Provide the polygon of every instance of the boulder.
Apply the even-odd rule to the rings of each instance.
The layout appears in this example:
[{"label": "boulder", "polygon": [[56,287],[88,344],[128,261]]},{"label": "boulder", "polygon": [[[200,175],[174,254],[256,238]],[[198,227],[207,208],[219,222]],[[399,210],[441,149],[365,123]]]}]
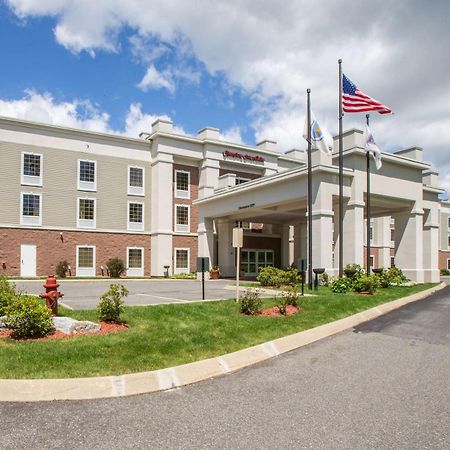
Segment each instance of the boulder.
[{"label": "boulder", "polygon": [[100,332],[101,326],[93,322],[87,321],[78,321],[69,317],[53,317],[55,329],[67,334],[75,333],[80,334],[92,334]]}]

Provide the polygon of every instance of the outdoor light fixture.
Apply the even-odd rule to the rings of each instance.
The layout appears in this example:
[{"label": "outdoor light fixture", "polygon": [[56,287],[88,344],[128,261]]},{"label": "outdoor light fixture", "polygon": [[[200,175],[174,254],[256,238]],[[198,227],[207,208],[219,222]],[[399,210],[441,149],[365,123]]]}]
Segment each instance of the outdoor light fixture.
[{"label": "outdoor light fixture", "polygon": [[61,242],[64,242],[64,239],[63,232],[60,232],[60,238]]}]

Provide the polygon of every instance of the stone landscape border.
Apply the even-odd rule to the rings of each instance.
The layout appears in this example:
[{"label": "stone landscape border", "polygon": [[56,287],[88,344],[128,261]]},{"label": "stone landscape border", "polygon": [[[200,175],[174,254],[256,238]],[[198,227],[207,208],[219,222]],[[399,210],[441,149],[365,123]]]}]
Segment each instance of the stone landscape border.
[{"label": "stone landscape border", "polygon": [[0,401],[19,402],[31,402],[61,400],[78,400],[119,397],[168,390],[227,374],[309,344],[356,326],[364,322],[369,321],[412,302],[420,300],[445,287],[445,282],[434,287],[412,295],[386,303],[336,321],[225,355],[178,366],[159,370],[116,376],[81,378],[55,379],[15,380],[4,379],[0,380]]}]

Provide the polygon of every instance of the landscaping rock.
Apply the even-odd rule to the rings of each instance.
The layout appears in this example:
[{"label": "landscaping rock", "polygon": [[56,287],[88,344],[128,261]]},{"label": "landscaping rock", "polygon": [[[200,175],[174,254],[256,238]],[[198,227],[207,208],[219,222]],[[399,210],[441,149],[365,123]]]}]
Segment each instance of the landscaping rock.
[{"label": "landscaping rock", "polygon": [[92,334],[100,332],[101,326],[93,322],[87,321],[78,321],[69,317],[53,317],[55,329],[60,331],[66,334],[76,333],[83,334]]}]

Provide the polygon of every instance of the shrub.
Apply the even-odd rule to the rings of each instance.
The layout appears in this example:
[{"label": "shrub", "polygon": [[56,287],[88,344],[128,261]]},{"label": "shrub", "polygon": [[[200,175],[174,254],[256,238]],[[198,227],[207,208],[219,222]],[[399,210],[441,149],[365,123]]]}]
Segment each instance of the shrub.
[{"label": "shrub", "polygon": [[291,286],[293,287],[299,285],[301,282],[302,276],[298,269],[294,267],[290,267],[283,270],[284,284],[285,285]]},{"label": "shrub", "polygon": [[393,267],[387,270],[384,270],[380,276],[380,281],[381,287],[386,288],[392,285],[401,285],[407,281],[407,279],[401,270],[395,267]]},{"label": "shrub", "polygon": [[247,315],[256,315],[262,310],[263,302],[258,291],[246,290],[244,294],[240,298],[240,313]]},{"label": "shrub", "polygon": [[301,274],[296,268],[292,267],[285,269],[280,269],[270,266],[268,266],[261,269],[260,270],[256,278],[260,282],[262,286],[270,286],[279,287],[288,285],[290,286],[294,286],[298,285],[301,281]]},{"label": "shrub", "polygon": [[120,314],[123,312],[123,306],[124,302],[123,298],[128,295],[128,291],[125,286],[118,284],[110,284],[109,290],[104,293],[100,298],[99,303],[97,307],[97,313],[100,320],[106,322],[119,322],[120,318]]},{"label": "shrub", "polygon": [[374,274],[370,275],[363,275],[357,279],[353,283],[353,289],[357,292],[367,292],[371,294],[375,293],[380,286],[380,282],[378,276]]},{"label": "shrub", "polygon": [[0,317],[6,314],[5,311],[7,307],[10,303],[17,295],[16,290],[14,284],[10,284],[5,276],[0,276]]},{"label": "shrub", "polygon": [[115,278],[120,278],[121,274],[125,271],[125,265],[123,261],[119,258],[115,257],[108,260],[106,263],[110,277]]},{"label": "shrub", "polygon": [[330,283],[330,290],[334,293],[346,293],[353,289],[352,288],[352,282],[351,278],[345,277],[340,277],[342,278],[337,278]]},{"label": "shrub", "polygon": [[348,264],[344,267],[344,274],[346,270],[354,270],[357,272],[353,275],[350,275],[350,278],[355,279],[359,278],[360,277],[365,274],[365,271],[359,264],[354,263]]},{"label": "shrub", "polygon": [[323,286],[329,286],[329,275],[325,272],[319,276],[319,284]]},{"label": "shrub", "polygon": [[289,305],[291,305],[295,307],[298,307],[301,302],[302,298],[298,290],[298,288],[290,287],[286,289],[281,293],[282,304]]},{"label": "shrub", "polygon": [[442,269],[441,268],[440,273],[442,276],[446,276],[450,275],[450,270],[446,269]]},{"label": "shrub", "polygon": [[18,295],[11,300],[5,311],[7,317],[5,321],[6,327],[12,330],[12,337],[17,338],[30,338],[43,337],[47,335],[52,331],[54,327],[51,310],[41,303],[41,301],[36,297],[28,295]]},{"label": "shrub", "polygon": [[56,275],[61,278],[65,278],[67,273],[69,270],[69,263],[65,260],[59,262],[56,267]]}]

